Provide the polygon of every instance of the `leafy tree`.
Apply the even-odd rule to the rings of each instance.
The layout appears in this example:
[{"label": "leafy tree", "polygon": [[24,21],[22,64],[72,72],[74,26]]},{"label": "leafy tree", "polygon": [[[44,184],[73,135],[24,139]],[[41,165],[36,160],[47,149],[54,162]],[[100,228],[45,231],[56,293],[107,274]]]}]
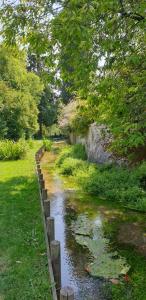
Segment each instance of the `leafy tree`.
[{"label": "leafy tree", "polygon": [[58,105],[57,102],[57,98],[54,91],[53,93],[53,91],[54,85],[53,87],[54,79],[49,69],[45,64],[46,56],[40,55],[34,54],[36,53],[31,53],[31,49],[29,49],[28,54],[28,59],[27,66],[28,70],[35,72],[42,80],[44,84],[44,88],[38,107],[39,112],[38,116],[39,130],[38,134],[40,138],[41,137],[43,136],[43,126],[48,127],[52,125],[56,122],[57,114],[57,109]]},{"label": "leafy tree", "polygon": [[43,87],[38,76],[30,72],[27,72],[26,68],[25,57],[23,52],[19,52],[16,48],[9,48],[1,44],[0,49],[0,112],[0,119],[2,120],[1,124],[0,132],[0,136],[12,139],[17,139],[24,136],[28,137],[34,134],[38,129],[38,125],[37,121],[38,111],[37,107],[39,102],[39,100]]},{"label": "leafy tree", "polygon": [[[64,1],[64,8],[53,21],[53,26],[54,34],[59,50],[59,59],[62,75],[65,79],[72,80],[74,84],[73,88],[79,95],[85,99],[85,103],[82,107],[78,107],[79,113],[76,117],[75,124],[79,124],[78,120],[80,120],[84,128],[84,119],[100,123],[107,123],[111,129],[115,137],[114,148],[116,151],[124,153],[146,143],[145,128],[145,97],[146,93],[145,86],[146,75],[144,58],[146,54],[146,34],[145,30],[146,20],[146,1],[120,1],[116,0],[106,1],[101,0],[89,2],[85,0],[76,1],[72,0],[70,1]],[[86,118],[80,119],[83,112]],[[62,65],[62,57],[66,58]],[[68,65],[72,67],[69,73]],[[83,131],[82,125],[79,132]],[[103,60],[104,62],[103,66],[100,65]]]},{"label": "leafy tree", "polygon": [[39,115],[38,119],[39,125],[39,134],[41,138],[43,134],[43,126],[48,127],[49,127],[54,124],[57,120],[57,113],[58,103],[56,102],[55,101],[53,93],[50,90],[49,86],[44,89],[43,94],[41,98],[41,100],[39,104]]},{"label": "leafy tree", "polygon": [[[80,117],[80,110],[82,110],[85,120],[87,114],[87,119],[92,122],[95,121],[99,123],[103,122],[108,124],[112,131],[115,137],[115,142],[114,147],[119,151],[126,152],[130,150],[146,143],[145,130],[145,79],[146,79],[144,58],[146,54],[146,33],[145,29],[146,21],[146,4],[145,0],[112,0],[108,1],[98,0],[64,0],[58,1],[36,0],[34,5],[34,0],[30,2],[26,0],[22,3],[4,5],[2,10],[3,36],[9,42],[17,42],[29,45],[36,54],[40,54],[45,56],[45,63],[53,72],[54,78],[59,70],[61,80],[67,85],[69,82],[69,92],[82,98],[85,102],[85,110],[84,106],[77,108]],[[85,127],[82,123],[80,128]]]}]

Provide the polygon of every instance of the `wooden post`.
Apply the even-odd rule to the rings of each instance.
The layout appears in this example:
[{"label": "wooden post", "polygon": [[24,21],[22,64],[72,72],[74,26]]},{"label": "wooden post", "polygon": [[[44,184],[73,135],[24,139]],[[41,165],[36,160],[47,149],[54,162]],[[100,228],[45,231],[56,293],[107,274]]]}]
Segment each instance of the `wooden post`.
[{"label": "wooden post", "polygon": [[48,199],[47,189],[42,189],[42,200],[44,201]]},{"label": "wooden post", "polygon": [[60,294],[61,282],[61,263],[60,246],[60,242],[55,240],[50,243],[51,257],[52,266],[54,275],[54,277],[56,285],[57,294],[59,295]]},{"label": "wooden post", "polygon": [[43,158],[44,153],[44,149],[42,148],[41,155]]},{"label": "wooden post", "polygon": [[43,174],[39,174],[39,181],[42,181],[43,179]]},{"label": "wooden post", "polygon": [[45,181],[44,180],[40,180],[40,185],[41,193],[44,188],[45,190]]},{"label": "wooden post", "polygon": [[50,201],[48,200],[44,200],[44,213],[46,218],[50,217]]},{"label": "wooden post", "polygon": [[40,163],[37,163],[37,170],[41,169]]},{"label": "wooden post", "polygon": [[37,171],[38,173],[39,178],[41,174],[41,169],[39,168]]},{"label": "wooden post", "polygon": [[74,300],[74,292],[72,288],[70,287],[64,287],[66,288],[62,288],[60,292],[60,300]]},{"label": "wooden post", "polygon": [[55,241],[55,231],[54,222],[54,218],[52,217],[48,217],[46,221],[47,231],[49,243],[51,243],[54,239]]}]

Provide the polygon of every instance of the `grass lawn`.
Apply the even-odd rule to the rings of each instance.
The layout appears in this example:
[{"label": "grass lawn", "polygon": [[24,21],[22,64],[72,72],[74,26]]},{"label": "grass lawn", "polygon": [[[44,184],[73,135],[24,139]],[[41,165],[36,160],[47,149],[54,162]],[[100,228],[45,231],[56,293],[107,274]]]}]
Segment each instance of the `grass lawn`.
[{"label": "grass lawn", "polygon": [[0,300],[20,300],[51,299],[49,282],[48,277],[47,261],[43,227],[41,215],[41,209],[39,199],[39,193],[37,179],[35,173],[35,169],[34,154],[39,146],[39,142],[36,142],[33,149],[30,150],[26,159],[16,161],[0,162],[0,228],[1,232],[0,251],[0,269],[1,273],[0,288]]}]

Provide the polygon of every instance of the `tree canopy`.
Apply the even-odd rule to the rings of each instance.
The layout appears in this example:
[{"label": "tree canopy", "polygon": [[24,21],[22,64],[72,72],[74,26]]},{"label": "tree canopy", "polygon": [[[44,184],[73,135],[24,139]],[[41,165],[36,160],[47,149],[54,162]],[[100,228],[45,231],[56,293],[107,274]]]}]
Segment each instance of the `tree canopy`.
[{"label": "tree canopy", "polygon": [[[78,0],[73,0],[49,1],[47,0],[19,1],[13,4],[12,1],[5,0],[4,4],[1,9],[2,31],[3,39],[9,44],[17,44],[28,49],[30,54],[40,58],[40,64],[43,65],[43,74],[47,74],[47,81],[57,89],[62,90],[62,94],[64,98],[64,103],[70,101],[64,97],[76,98],[80,98],[80,103],[86,103],[78,106],[76,116],[80,123],[77,129],[84,133],[84,128],[93,122],[104,123],[109,126],[115,137],[114,148],[121,153],[125,153],[131,149],[144,145],[146,141],[145,131],[146,125],[145,119],[146,99],[146,88],[145,84],[146,76],[146,65],[145,61],[146,49],[146,4],[145,0],[112,0],[106,1],[100,0],[96,1]],[[77,117],[82,115],[83,117],[83,123],[82,119]]]},{"label": "tree canopy", "polygon": [[0,136],[3,137],[10,138],[15,140],[21,137],[30,137],[37,131],[38,127],[37,119],[38,117],[38,110],[37,108],[39,101],[40,96],[43,89],[43,86],[39,78],[34,74],[26,70],[26,65],[25,58],[24,54],[16,49],[8,48],[0,45],[0,121],[1,119]]}]

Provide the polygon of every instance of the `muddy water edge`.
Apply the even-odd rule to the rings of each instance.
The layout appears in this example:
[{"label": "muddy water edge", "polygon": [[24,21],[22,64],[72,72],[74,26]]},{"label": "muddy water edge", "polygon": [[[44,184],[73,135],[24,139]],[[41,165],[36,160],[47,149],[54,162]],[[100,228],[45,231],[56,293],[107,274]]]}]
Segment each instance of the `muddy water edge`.
[{"label": "muddy water edge", "polygon": [[[78,189],[71,177],[63,177],[59,175],[55,165],[55,161],[57,157],[57,149],[64,145],[56,142],[55,150],[51,152],[46,152],[41,163],[46,185],[51,203],[51,214],[55,219],[55,239],[61,242],[62,285],[63,286],[72,286],[75,292],[75,300],[108,300],[113,299],[142,300],[146,300],[145,289],[139,293],[132,290],[138,282],[136,276],[139,277],[139,284],[146,285],[146,280],[144,275],[146,271],[146,214],[136,212],[122,208],[113,203],[98,199],[97,197],[85,194]],[[88,265],[92,265],[92,256],[88,248],[78,241],[81,235],[84,239],[92,221],[96,230],[96,235],[101,246],[106,243],[106,248],[108,253],[118,253],[115,255],[122,256],[126,261],[130,269],[126,274],[121,274],[116,281],[108,279],[107,265],[105,265],[106,272],[104,272],[104,265],[98,276],[91,276]],[[73,224],[77,221],[76,225],[82,223],[82,230],[86,233],[78,232],[77,240],[76,233],[73,229]],[[134,283],[134,276],[136,280]]]}]

